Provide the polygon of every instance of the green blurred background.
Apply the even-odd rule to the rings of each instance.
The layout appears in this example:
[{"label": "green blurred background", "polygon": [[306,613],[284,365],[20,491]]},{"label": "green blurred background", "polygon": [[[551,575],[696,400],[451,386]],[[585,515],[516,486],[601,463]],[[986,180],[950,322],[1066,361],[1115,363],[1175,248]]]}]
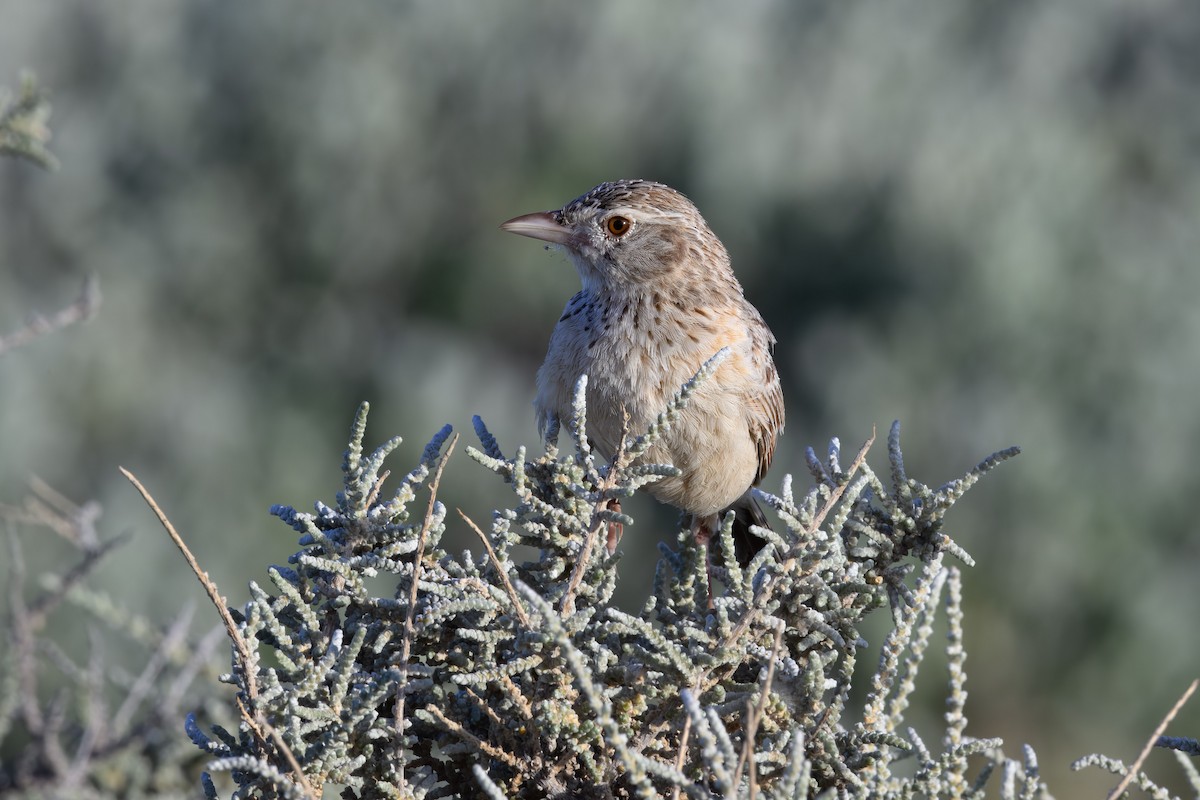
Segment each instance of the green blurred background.
[{"label": "green blurred background", "polygon": [[[1025,454],[986,479],[952,514],[950,531],[979,563],[966,571],[970,733],[1033,744],[1056,796],[1095,796],[1116,782],[1099,773],[1069,774],[1069,760],[1097,750],[1129,760],[1196,671],[1197,539],[1194,529],[1200,381],[1200,7],[1185,0],[776,2],[717,3],[209,2],[0,0],[0,82],[14,88],[25,66],[52,91],[55,174],[13,160],[0,161],[0,332],[71,301],[86,272],[98,273],[105,300],[97,318],[0,359],[0,502],[17,503],[34,474],[76,499],[103,503],[103,531],[135,535],[98,576],[111,592],[164,618],[202,592],[116,465],[140,475],[232,602],[295,548],[291,530],[266,516],[269,504],[332,501],[349,424],[358,401],[372,401],[369,440],[406,437],[392,469],[410,469],[428,437],[448,421],[471,442],[470,415],[481,413],[506,450],[538,444],[529,402],[549,331],[578,280],[564,258],[496,229],[512,215],[558,206],[604,179],[654,177],[688,193],[729,248],[747,293],[776,333],[789,420],[766,489],[790,472],[806,482],[803,449],[839,435],[848,449],[900,418],[909,473],[933,484],[955,477],[993,450],[1019,443]],[[676,516],[643,499],[624,541],[623,603],[636,609],[649,588],[656,542],[671,539]],[[459,448],[440,496],[483,522],[506,490]],[[923,735],[936,740],[945,678],[929,666]],[[51,539],[23,543],[34,568],[52,568],[67,549]],[[1198,735],[1200,706],[1192,705],[1170,731]],[[1160,752],[1149,764],[1164,779],[1178,768]],[[885,448],[877,444],[871,463],[886,470]],[[457,546],[474,546],[454,521]]]}]

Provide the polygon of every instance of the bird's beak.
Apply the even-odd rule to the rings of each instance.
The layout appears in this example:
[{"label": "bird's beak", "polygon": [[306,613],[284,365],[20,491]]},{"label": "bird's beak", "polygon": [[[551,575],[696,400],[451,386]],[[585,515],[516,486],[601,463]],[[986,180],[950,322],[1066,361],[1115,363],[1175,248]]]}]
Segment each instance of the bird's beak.
[{"label": "bird's beak", "polygon": [[559,223],[554,212],[536,212],[516,217],[499,225],[502,230],[556,244],[565,245],[571,241],[573,235],[571,230]]}]

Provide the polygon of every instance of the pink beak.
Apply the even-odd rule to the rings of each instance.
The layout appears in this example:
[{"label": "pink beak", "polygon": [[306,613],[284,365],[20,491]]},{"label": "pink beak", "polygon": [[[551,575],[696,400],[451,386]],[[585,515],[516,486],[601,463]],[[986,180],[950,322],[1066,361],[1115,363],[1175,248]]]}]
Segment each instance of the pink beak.
[{"label": "pink beak", "polygon": [[564,245],[569,244],[573,236],[572,231],[562,225],[556,220],[554,212],[536,212],[516,217],[501,224],[500,228],[505,231],[552,243]]}]

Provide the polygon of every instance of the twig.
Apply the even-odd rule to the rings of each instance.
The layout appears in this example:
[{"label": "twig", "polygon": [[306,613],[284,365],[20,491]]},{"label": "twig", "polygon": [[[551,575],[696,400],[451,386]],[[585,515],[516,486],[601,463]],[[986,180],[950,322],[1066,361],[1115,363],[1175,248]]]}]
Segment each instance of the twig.
[{"label": "twig", "polygon": [[[679,747],[679,751],[676,758],[675,767],[677,771],[682,772],[686,761],[687,746],[690,734],[691,722],[691,715],[689,714],[684,716],[684,724]],[[672,791],[672,800],[678,800],[680,795],[681,787],[677,784]]]},{"label": "twig", "polygon": [[252,729],[260,740],[265,742],[269,738],[283,755],[290,768],[297,777],[306,797],[312,800],[318,800],[321,796],[311,784],[293,752],[276,729],[272,726],[260,715],[251,713],[245,706],[240,697],[235,697],[236,701],[243,718],[247,720]]},{"label": "twig", "polygon": [[418,597],[424,550],[436,503],[436,496],[444,468],[459,438],[457,432],[451,438],[445,452],[440,458],[430,483],[430,495],[421,529],[418,536],[418,543],[414,558],[408,606],[403,632],[400,665],[400,675],[394,711],[394,722],[399,744],[397,752],[399,785],[402,794],[406,785],[406,780],[403,763],[405,702],[412,642],[415,631],[415,613]]},{"label": "twig", "polygon": [[119,467],[120,471],[134,486],[154,513],[201,583],[218,612],[236,652],[238,665],[245,681],[246,699],[250,707],[243,703],[240,697],[236,698],[240,713],[249,726],[264,743],[270,739],[288,762],[306,797],[315,800],[320,796],[314,789],[290,748],[275,729],[255,709],[258,693],[256,676],[253,670],[249,646],[229,611],[226,600],[220,594],[216,585],[200,566],[182,538],[148,491],[134,475],[123,467]]},{"label": "twig", "polygon": [[507,721],[500,717],[499,713],[491,706],[474,690],[468,686],[464,688],[466,695],[475,703],[477,707],[492,723],[495,728],[499,730],[504,730],[507,725]]},{"label": "twig", "polygon": [[1107,796],[1107,800],[1114,800],[1122,794],[1140,770],[1147,757],[1167,727],[1177,714],[1190,698],[1200,684],[1200,678],[1192,682],[1159,724],[1149,738],[1139,755],[1122,780]]},{"label": "twig", "polygon": [[606,524],[605,520],[597,515],[585,538],[565,592],[560,603],[560,613],[570,616],[575,610],[575,595],[582,581],[583,575],[591,558],[591,552],[593,548],[601,526]]},{"label": "twig", "polygon": [[163,716],[182,716],[178,710],[191,683],[202,670],[207,669],[212,672],[210,665],[217,646],[222,639],[223,631],[221,627],[212,627],[195,645],[189,646],[189,657],[182,665],[168,689],[159,696],[158,707]]},{"label": "twig", "polygon": [[258,696],[256,677],[249,668],[251,661],[249,648],[229,610],[225,598],[221,596],[216,585],[200,566],[182,538],[148,491],[132,473],[123,467],[117,467],[120,471],[134,486],[154,513],[201,583],[218,612],[237,653],[246,683],[247,699],[253,706]]},{"label": "twig", "polygon": [[749,784],[749,799],[754,800],[757,792],[756,770],[751,756],[758,727],[770,692],[777,660],[781,650],[784,625],[781,621],[778,625],[765,680],[757,702],[748,706],[745,736],[732,784],[737,787],[740,783],[744,768],[749,764],[750,779]]},{"label": "twig", "polygon": [[89,274],[85,279],[83,288],[79,297],[71,304],[47,317],[36,315],[24,326],[5,336],[0,336],[0,356],[28,343],[38,337],[86,320],[94,316],[101,302],[98,280],[94,274]]},{"label": "twig", "polygon": [[488,536],[460,509],[456,509],[463,519],[482,541],[493,564],[502,581],[506,591],[509,596],[518,618],[523,626],[527,629],[531,629],[531,623],[508,576],[507,572],[499,560],[496,554]]},{"label": "twig", "polygon": [[364,507],[369,509],[374,505],[382,489],[384,483],[390,475],[390,470],[386,470],[378,476],[365,503]]},{"label": "twig", "polygon": [[130,537],[126,534],[122,534],[105,542],[94,549],[84,550],[83,559],[66,573],[57,578],[57,586],[52,590],[42,595],[27,608],[28,616],[26,622],[33,631],[40,631],[44,627],[50,614],[68,595],[73,589],[92,573],[102,558],[118,546],[123,545]]},{"label": "twig", "polygon": [[112,738],[115,732],[108,718],[108,708],[104,696],[104,665],[102,641],[97,630],[89,625],[89,637],[91,645],[86,678],[86,694],[84,699],[87,709],[85,713],[86,723],[81,731],[69,769],[66,773],[60,776],[57,789],[65,794],[79,790],[90,770],[94,768],[93,759],[102,740]]},{"label": "twig", "polygon": [[435,717],[450,731],[458,735],[461,739],[475,747],[482,753],[492,758],[502,761],[512,769],[521,769],[525,765],[520,759],[488,742],[481,739],[465,729],[457,722],[447,717],[437,705],[431,705],[426,709]]},{"label": "twig", "polygon": [[168,628],[159,645],[155,649],[142,671],[129,689],[124,701],[112,716],[109,725],[115,735],[124,735],[129,731],[133,717],[141,703],[155,690],[155,682],[163,668],[169,663],[171,652],[185,641],[196,603],[189,600],[182,611]]},{"label": "twig", "polygon": [[[861,447],[850,467],[844,474],[846,479],[833,489],[828,499],[817,512],[805,533],[810,534],[815,533],[828,515],[840,500],[853,478],[864,462],[867,453],[875,440],[875,430]],[[774,590],[776,582],[771,581],[760,589],[751,606],[744,614],[725,641],[722,647],[728,647],[737,642],[749,627],[757,613],[764,609]],[[796,553],[792,552],[788,556],[781,571],[786,572],[793,568],[797,557]]]},{"label": "twig", "polygon": [[575,612],[575,596],[591,558],[591,554],[601,527],[607,524],[606,520],[598,514],[610,499],[603,497],[606,491],[616,486],[620,471],[625,468],[626,446],[630,419],[627,409],[621,404],[622,426],[618,449],[606,475],[599,483],[597,493],[600,497],[593,512],[594,520],[586,536],[565,592],[560,602],[560,613],[569,616]]},{"label": "twig", "polygon": [[535,716],[533,707],[529,700],[524,697],[519,686],[513,681],[511,676],[506,674],[499,675],[499,681],[507,693],[507,695],[522,716],[527,721],[533,721]]},{"label": "twig", "polygon": [[102,512],[101,506],[96,501],[89,501],[80,506],[71,501],[35,475],[30,478],[31,495],[25,499],[20,509],[0,506],[0,514],[21,522],[45,526],[81,550],[88,552],[100,546],[95,524]]},{"label": "twig", "polygon": [[39,735],[46,724],[41,705],[37,702],[38,674],[35,639],[24,600],[24,588],[26,581],[26,567],[17,535],[12,531],[8,531],[9,557],[8,591],[9,595],[9,615],[12,634],[9,640],[10,653],[15,652],[12,660],[15,666],[19,691],[17,695],[23,719],[31,735]]}]

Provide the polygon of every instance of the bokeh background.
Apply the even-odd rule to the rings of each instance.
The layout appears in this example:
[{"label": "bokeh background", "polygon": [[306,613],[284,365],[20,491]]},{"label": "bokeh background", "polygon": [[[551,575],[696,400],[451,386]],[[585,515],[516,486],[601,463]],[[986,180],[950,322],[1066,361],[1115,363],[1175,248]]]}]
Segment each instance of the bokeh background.
[{"label": "bokeh background", "polygon": [[[746,290],[776,333],[789,422],[766,488],[804,470],[803,449],[840,435],[848,450],[899,418],[910,474],[936,485],[1010,443],[1025,450],[972,491],[950,517],[950,531],[979,562],[966,571],[970,733],[1032,744],[1058,797],[1096,796],[1116,781],[1066,768],[1073,758],[1098,750],[1129,760],[1197,670],[1197,447],[1200,442],[1200,7],[1185,0],[1066,2],[919,0],[687,3],[268,2],[0,0],[0,82],[12,87],[29,67],[52,92],[57,173],[12,160],[0,162],[0,332],[72,301],[86,273],[98,274],[105,301],[97,318],[0,359],[0,502],[19,503],[33,474],[77,500],[98,499],[106,533],[131,532],[135,543],[111,557],[98,579],[125,602],[167,616],[201,590],[116,465],[141,476],[232,602],[294,548],[292,531],[266,515],[270,504],[332,501],[349,424],[358,401],[373,403],[368,438],[406,437],[392,469],[407,471],[432,433],[448,421],[471,443],[470,415],[482,414],[506,450],[538,443],[529,401],[549,330],[578,280],[562,257],[496,228],[511,215],[558,206],[604,179],[657,178],[689,194],[727,245]],[[648,590],[657,541],[672,539],[676,515],[643,500],[625,537],[624,602],[637,608]],[[482,522],[506,490],[459,448],[440,496]],[[930,670],[923,734],[937,738],[944,677]],[[66,549],[50,539],[23,543],[33,565],[50,568]],[[1171,732],[1200,734],[1200,705],[1179,716]],[[1158,753],[1148,765],[1163,778],[1178,767]],[[885,448],[877,444],[871,463],[886,470]]]}]

